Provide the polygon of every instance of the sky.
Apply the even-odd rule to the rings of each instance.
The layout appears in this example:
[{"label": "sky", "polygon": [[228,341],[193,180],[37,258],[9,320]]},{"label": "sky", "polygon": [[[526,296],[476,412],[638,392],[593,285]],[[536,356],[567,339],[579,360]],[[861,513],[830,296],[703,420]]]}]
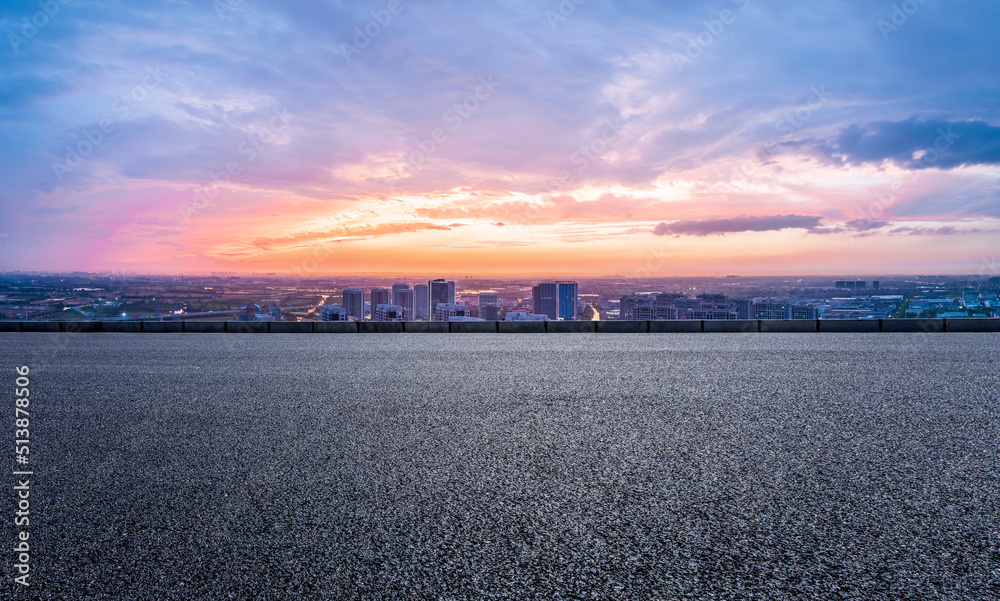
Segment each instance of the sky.
[{"label": "sky", "polygon": [[349,273],[592,276],[946,273],[1000,275],[1000,38],[1000,2],[954,0],[784,2],[745,0],[464,2],[211,0],[144,2],[65,0],[7,1],[0,13],[0,270],[109,271],[146,273],[269,272],[324,275]]}]

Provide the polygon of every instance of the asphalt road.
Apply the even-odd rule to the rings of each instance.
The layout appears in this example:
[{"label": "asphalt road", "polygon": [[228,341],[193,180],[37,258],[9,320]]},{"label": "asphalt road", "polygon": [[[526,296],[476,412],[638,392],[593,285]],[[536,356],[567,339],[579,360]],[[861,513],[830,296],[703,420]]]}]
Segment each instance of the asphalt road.
[{"label": "asphalt road", "polygon": [[[13,583],[12,552],[5,559],[5,587],[19,598],[88,599],[1000,599],[999,351],[997,334],[397,335],[0,334],[0,383],[5,413],[13,416],[14,366],[31,367],[31,592]],[[14,508],[13,476],[7,476],[0,507]],[[18,529],[5,516],[3,549],[11,549]],[[2,432],[14,470],[12,419]]]}]

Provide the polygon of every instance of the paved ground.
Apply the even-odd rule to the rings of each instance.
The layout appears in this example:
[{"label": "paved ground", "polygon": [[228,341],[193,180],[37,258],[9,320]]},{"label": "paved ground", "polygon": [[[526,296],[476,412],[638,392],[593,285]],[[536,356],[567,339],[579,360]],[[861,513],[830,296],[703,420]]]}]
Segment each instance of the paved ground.
[{"label": "paved ground", "polygon": [[[766,335],[268,335],[0,334],[0,385],[10,400],[16,364],[31,365],[33,468],[39,472],[32,495],[33,597],[59,599],[553,599],[1000,599],[1000,463],[998,457],[1000,334]],[[5,518],[5,548],[15,532]]]}]

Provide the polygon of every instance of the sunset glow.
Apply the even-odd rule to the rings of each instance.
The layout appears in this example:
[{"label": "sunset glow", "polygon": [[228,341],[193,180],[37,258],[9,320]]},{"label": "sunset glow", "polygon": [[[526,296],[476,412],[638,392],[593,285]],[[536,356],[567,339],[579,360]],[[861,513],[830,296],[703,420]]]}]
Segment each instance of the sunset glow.
[{"label": "sunset glow", "polygon": [[0,74],[1,269],[174,273],[233,272],[598,275],[645,273],[653,276],[806,273],[975,273],[994,260],[1000,224],[1000,50],[994,30],[1000,14],[996,4],[954,5],[928,2],[895,26],[891,5],[845,2],[775,8],[747,0],[700,3],[507,3],[488,7],[466,3],[273,3],[232,1],[180,4],[155,18],[136,3],[66,4],[29,38],[21,32],[22,19],[38,10],[37,3],[5,3],[0,24],[9,37]]}]

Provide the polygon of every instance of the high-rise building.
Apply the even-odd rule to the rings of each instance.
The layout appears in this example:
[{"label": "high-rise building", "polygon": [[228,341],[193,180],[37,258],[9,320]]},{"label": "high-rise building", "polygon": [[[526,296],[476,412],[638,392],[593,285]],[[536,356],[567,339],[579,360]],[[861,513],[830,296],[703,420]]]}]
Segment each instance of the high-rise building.
[{"label": "high-rise building", "polygon": [[372,312],[373,321],[403,321],[403,311],[400,306],[392,304],[377,304]]},{"label": "high-rise building", "polygon": [[425,284],[416,284],[414,288],[413,320],[425,320],[430,319],[430,307],[429,286]]},{"label": "high-rise building", "polygon": [[578,287],[576,282],[557,282],[557,311],[558,319],[567,320],[576,320],[578,315],[577,291]]},{"label": "high-rise building", "polygon": [[396,297],[397,292],[407,290],[411,290],[410,286],[406,284],[393,284],[391,288],[392,292],[391,302],[394,304],[398,304]]},{"label": "high-rise building", "polygon": [[835,287],[841,289],[845,289],[847,286],[847,282],[845,281],[835,281]]},{"label": "high-rise building", "polygon": [[675,301],[685,298],[685,295],[682,293],[662,293],[656,295],[656,305],[667,306],[674,305]]},{"label": "high-rise building", "polygon": [[700,300],[703,305],[727,305],[727,297],[723,294],[716,294],[704,293],[697,295],[696,298]]},{"label": "high-rise building", "polygon": [[714,309],[709,305],[699,309],[694,309],[687,312],[685,319],[702,320],[733,320],[737,319],[736,313],[732,312],[727,309]]},{"label": "high-rise building", "polygon": [[393,304],[401,307],[404,321],[414,321],[414,291],[407,287],[394,290],[393,295]]},{"label": "high-rise building", "polygon": [[818,308],[806,306],[790,305],[790,319],[807,319],[809,320],[818,319],[819,315]]},{"label": "high-rise building", "polygon": [[343,290],[343,306],[349,318],[358,321],[363,321],[365,317],[365,295],[363,291],[359,289],[352,288]]},{"label": "high-rise building", "polygon": [[255,317],[257,313],[258,307],[255,303],[250,303],[242,307],[237,317],[237,321],[245,321],[250,322],[255,321]]},{"label": "high-rise building", "polygon": [[872,286],[874,290],[878,291],[880,288],[880,282],[879,280],[875,280],[872,282]]},{"label": "high-rise building", "polygon": [[778,302],[764,301],[754,302],[752,306],[753,315],[752,319],[771,320],[778,319],[783,320],[791,318],[791,310],[788,304]]},{"label": "high-rise building", "polygon": [[322,321],[348,321],[348,316],[344,308],[336,305],[323,305],[320,310],[320,317]]},{"label": "high-rise building", "polygon": [[749,299],[742,298],[744,299],[733,299],[729,300],[729,309],[736,315],[736,319],[745,320],[752,319],[752,301]]},{"label": "high-rise building", "polygon": [[655,319],[655,308],[668,308],[663,305],[657,305],[656,300],[652,295],[643,295],[631,294],[621,297],[619,317],[620,320],[650,320]]},{"label": "high-rise building", "polygon": [[434,321],[448,321],[452,317],[469,317],[468,307],[460,304],[440,302],[435,305],[432,315]]},{"label": "high-rise building", "polygon": [[504,321],[543,321],[547,319],[547,316],[543,315],[528,314],[522,311],[510,311],[505,314]]},{"label": "high-rise building", "polygon": [[370,293],[370,301],[372,313],[374,313],[375,307],[380,304],[392,304],[392,295],[390,290],[385,288],[373,288]]},{"label": "high-rise building", "polygon": [[496,321],[500,319],[500,314],[499,297],[498,293],[492,292],[486,293],[479,293],[479,317],[484,320],[491,321]]},{"label": "high-rise building", "polygon": [[437,321],[434,310],[437,304],[441,303],[450,304],[455,304],[455,282],[441,279],[433,280],[428,283],[429,291],[429,301],[432,320]]},{"label": "high-rise building", "polygon": [[556,283],[540,283],[532,288],[533,308],[533,313],[537,315],[546,315],[549,320],[557,320],[559,315],[558,308],[558,287]]}]

